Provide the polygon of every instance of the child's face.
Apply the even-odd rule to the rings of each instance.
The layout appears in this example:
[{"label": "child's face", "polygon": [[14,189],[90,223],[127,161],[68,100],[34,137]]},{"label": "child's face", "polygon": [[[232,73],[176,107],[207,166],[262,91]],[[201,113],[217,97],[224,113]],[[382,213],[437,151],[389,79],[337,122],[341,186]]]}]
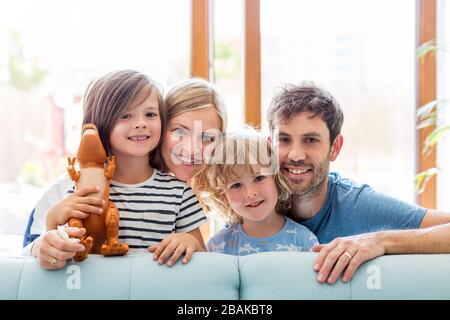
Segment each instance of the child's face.
[{"label": "child's face", "polygon": [[234,172],[238,178],[234,181],[229,181],[225,187],[225,196],[231,207],[237,214],[243,218],[244,222],[247,220],[254,222],[262,222],[270,216],[276,214],[275,208],[278,198],[278,193],[275,181],[273,175],[259,175],[259,166],[255,166],[257,169],[255,175],[247,168],[243,165],[237,165]]},{"label": "child's face", "polygon": [[[152,92],[143,102],[138,105],[133,104],[128,108],[122,111],[118,121],[112,130],[110,137],[110,142],[113,154],[117,157],[148,157],[149,153],[157,146],[161,136],[161,121],[159,112],[158,99],[156,95]],[[142,101],[138,96],[136,101]]]}]

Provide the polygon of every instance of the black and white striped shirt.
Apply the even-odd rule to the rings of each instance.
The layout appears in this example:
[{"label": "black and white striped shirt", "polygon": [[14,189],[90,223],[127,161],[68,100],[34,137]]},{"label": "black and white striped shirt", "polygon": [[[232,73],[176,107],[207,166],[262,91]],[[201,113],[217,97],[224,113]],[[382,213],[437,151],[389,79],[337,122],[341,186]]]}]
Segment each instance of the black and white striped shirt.
[{"label": "black and white striped shirt", "polygon": [[119,232],[119,238],[128,244],[130,249],[145,249],[150,245],[158,243],[171,233],[188,232],[198,227],[202,224],[206,222],[206,217],[195,195],[192,190],[188,185],[172,176],[155,169],[153,175],[147,181],[134,185],[127,185],[115,182],[112,182],[110,186],[110,200],[117,206],[120,215]]},{"label": "black and white striped shirt", "polygon": [[[129,245],[129,254],[146,251],[148,246],[158,243],[172,233],[185,232],[191,231],[205,223],[207,219],[192,189],[185,183],[172,176],[155,169],[152,176],[142,183],[131,185],[111,181],[110,188],[110,199],[118,208],[120,217],[119,230],[119,239]],[[47,191],[36,206],[35,216],[31,229],[32,234],[42,234],[45,230],[45,216],[49,209],[66,195],[74,192],[75,186],[66,173],[58,179]]]}]

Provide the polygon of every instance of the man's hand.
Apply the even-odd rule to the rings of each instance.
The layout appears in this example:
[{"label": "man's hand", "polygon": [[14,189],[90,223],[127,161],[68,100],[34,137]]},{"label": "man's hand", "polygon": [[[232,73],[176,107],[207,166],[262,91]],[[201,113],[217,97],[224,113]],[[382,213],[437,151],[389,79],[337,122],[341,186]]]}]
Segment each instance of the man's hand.
[{"label": "man's hand", "polygon": [[192,258],[193,252],[198,251],[203,251],[203,250],[197,239],[192,235],[188,233],[175,233],[170,235],[162,241],[157,245],[152,245],[147,249],[152,253],[154,253],[153,258],[155,260],[160,264],[166,263],[166,260],[169,267],[173,266],[178,259],[179,259],[181,255],[186,254],[182,262],[185,264]]},{"label": "man's hand", "polygon": [[364,262],[385,254],[386,250],[376,232],[348,237],[337,238],[328,244],[324,245],[316,245],[312,248],[314,252],[320,252],[314,263],[314,270],[318,272],[317,281],[321,283],[326,282],[332,285],[345,270],[342,280],[344,282],[349,281],[358,267]]}]

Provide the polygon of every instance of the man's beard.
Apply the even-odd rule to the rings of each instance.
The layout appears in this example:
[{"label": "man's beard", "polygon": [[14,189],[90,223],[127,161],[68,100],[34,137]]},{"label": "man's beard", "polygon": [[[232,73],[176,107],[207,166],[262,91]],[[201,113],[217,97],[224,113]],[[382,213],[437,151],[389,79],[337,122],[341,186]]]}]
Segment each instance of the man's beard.
[{"label": "man's beard", "polygon": [[[292,195],[297,197],[306,198],[311,198],[321,191],[323,185],[327,177],[329,172],[330,162],[327,156],[325,159],[321,161],[318,165],[313,167],[312,176],[309,182],[305,186],[303,181],[300,183],[296,183],[287,177],[291,185]],[[297,164],[292,162],[288,164],[291,166],[295,166]],[[300,165],[297,163],[298,167]]]}]

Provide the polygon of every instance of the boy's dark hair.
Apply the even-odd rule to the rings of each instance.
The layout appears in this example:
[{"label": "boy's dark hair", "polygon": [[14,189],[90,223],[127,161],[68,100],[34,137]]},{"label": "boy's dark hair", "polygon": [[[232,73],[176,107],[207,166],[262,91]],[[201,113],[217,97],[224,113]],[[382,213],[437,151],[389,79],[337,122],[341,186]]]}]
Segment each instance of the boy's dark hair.
[{"label": "boy's dark hair", "polygon": [[286,85],[279,94],[274,97],[268,111],[268,124],[272,133],[280,120],[290,121],[297,114],[305,112],[310,112],[322,119],[326,124],[330,134],[330,145],[334,142],[335,138],[339,135],[342,127],[344,117],[340,106],[330,93],[319,87],[309,82],[304,82],[299,85]]},{"label": "boy's dark hair", "polygon": [[[121,70],[109,73],[98,79],[90,83],[85,93],[83,104],[84,109],[83,124],[92,123],[96,125],[103,145],[108,155],[111,155],[111,147],[109,139],[111,132],[118,120],[123,110],[133,104],[140,104],[153,93],[157,96],[161,125],[161,134],[165,130],[167,115],[166,109],[164,105],[162,91],[159,84],[141,72],[133,70]],[[154,154],[159,147],[159,143],[150,154],[150,163],[153,165]]]}]

